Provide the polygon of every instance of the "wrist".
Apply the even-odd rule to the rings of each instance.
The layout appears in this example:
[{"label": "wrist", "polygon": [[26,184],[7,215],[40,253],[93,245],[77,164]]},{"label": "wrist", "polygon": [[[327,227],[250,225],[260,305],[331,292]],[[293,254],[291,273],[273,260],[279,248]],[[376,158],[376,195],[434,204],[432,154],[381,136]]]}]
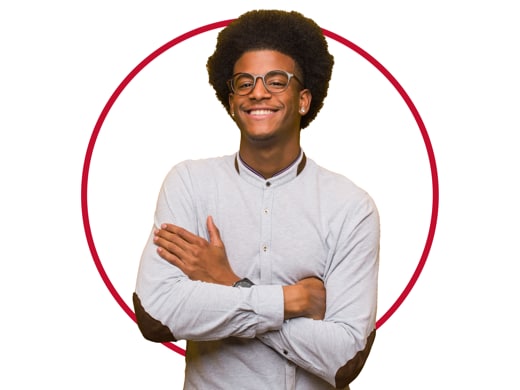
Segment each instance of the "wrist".
[{"label": "wrist", "polygon": [[227,273],[225,274],[213,275],[214,283],[227,286],[232,286],[238,281],[242,278],[238,277],[235,273]]},{"label": "wrist", "polygon": [[304,293],[302,285],[294,284],[296,285],[283,286],[284,306],[284,319],[288,319],[303,316],[306,310],[305,301],[302,297]]}]

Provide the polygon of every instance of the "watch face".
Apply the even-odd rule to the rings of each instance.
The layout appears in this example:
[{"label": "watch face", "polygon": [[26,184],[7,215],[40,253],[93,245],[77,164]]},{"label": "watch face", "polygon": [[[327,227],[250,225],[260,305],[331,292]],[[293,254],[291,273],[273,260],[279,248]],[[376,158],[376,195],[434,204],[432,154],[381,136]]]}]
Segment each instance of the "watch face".
[{"label": "watch face", "polygon": [[244,278],[234,284],[234,287],[248,287],[248,288],[254,285],[254,283],[249,280],[250,279]]}]

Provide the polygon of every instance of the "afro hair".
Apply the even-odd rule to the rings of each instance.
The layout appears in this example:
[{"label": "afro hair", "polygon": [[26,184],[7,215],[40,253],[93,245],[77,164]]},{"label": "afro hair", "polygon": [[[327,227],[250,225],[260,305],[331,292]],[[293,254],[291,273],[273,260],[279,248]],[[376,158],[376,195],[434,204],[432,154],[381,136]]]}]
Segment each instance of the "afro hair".
[{"label": "afro hair", "polygon": [[245,13],[230,23],[219,33],[214,53],[208,58],[207,67],[210,83],[216,91],[216,95],[228,112],[230,107],[228,97],[230,92],[226,82],[232,77],[233,69],[236,62],[245,52],[255,50],[275,50],[291,57],[303,74],[303,81],[305,88],[309,89],[312,95],[311,107],[306,115],[302,117],[300,127],[304,130],[316,116],[322,107],[328,88],[334,62],[333,56],[329,53],[327,42],[320,27],[312,20],[295,11],[265,10],[254,10]]}]

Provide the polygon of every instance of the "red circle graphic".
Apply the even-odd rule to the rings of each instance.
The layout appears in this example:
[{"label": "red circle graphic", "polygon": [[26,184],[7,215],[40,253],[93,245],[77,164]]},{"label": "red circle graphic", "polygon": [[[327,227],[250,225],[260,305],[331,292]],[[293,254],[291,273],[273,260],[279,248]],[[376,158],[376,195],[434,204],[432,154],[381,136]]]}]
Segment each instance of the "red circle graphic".
[{"label": "red circle graphic", "polygon": [[[88,245],[95,264],[100,275],[109,291],[123,310],[132,320],[136,321],[135,314],[118,293],[107,274],[98,255],[91,231],[89,218],[87,193],[90,163],[96,140],[103,124],[110,110],[122,92],[135,76],[157,57],[176,45],[199,34],[227,26],[234,19],[230,19],[206,25],[183,34],[162,46],[148,56],[132,70],[120,84],[109,99],[101,113],[95,126],[88,145],[84,162],[81,186],[81,204],[84,228]],[[395,312],[399,308],[411,291],[418,279],[424,267],[432,245],[437,222],[439,198],[438,176],[434,152],[425,126],[413,102],[400,84],[382,64],[361,48],[348,40],[326,29],[322,29],[325,36],[337,41],[360,55],[374,66],[394,87],[408,106],[420,130],[428,155],[431,173],[433,197],[429,230],[423,251],[418,264],[407,285],[393,304],[376,322],[376,327],[380,328]],[[185,350],[173,343],[164,343],[165,346],[180,354],[185,356]]]}]

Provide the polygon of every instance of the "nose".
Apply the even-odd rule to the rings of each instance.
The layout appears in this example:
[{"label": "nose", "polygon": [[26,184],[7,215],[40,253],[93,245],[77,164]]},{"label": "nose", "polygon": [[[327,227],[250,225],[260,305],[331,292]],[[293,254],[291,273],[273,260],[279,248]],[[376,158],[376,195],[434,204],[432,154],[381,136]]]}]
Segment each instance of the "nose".
[{"label": "nose", "polygon": [[263,99],[267,97],[270,97],[271,93],[269,92],[265,86],[264,81],[262,77],[258,77],[257,76],[255,85],[252,91],[250,92],[249,97],[252,99],[258,100]]}]

